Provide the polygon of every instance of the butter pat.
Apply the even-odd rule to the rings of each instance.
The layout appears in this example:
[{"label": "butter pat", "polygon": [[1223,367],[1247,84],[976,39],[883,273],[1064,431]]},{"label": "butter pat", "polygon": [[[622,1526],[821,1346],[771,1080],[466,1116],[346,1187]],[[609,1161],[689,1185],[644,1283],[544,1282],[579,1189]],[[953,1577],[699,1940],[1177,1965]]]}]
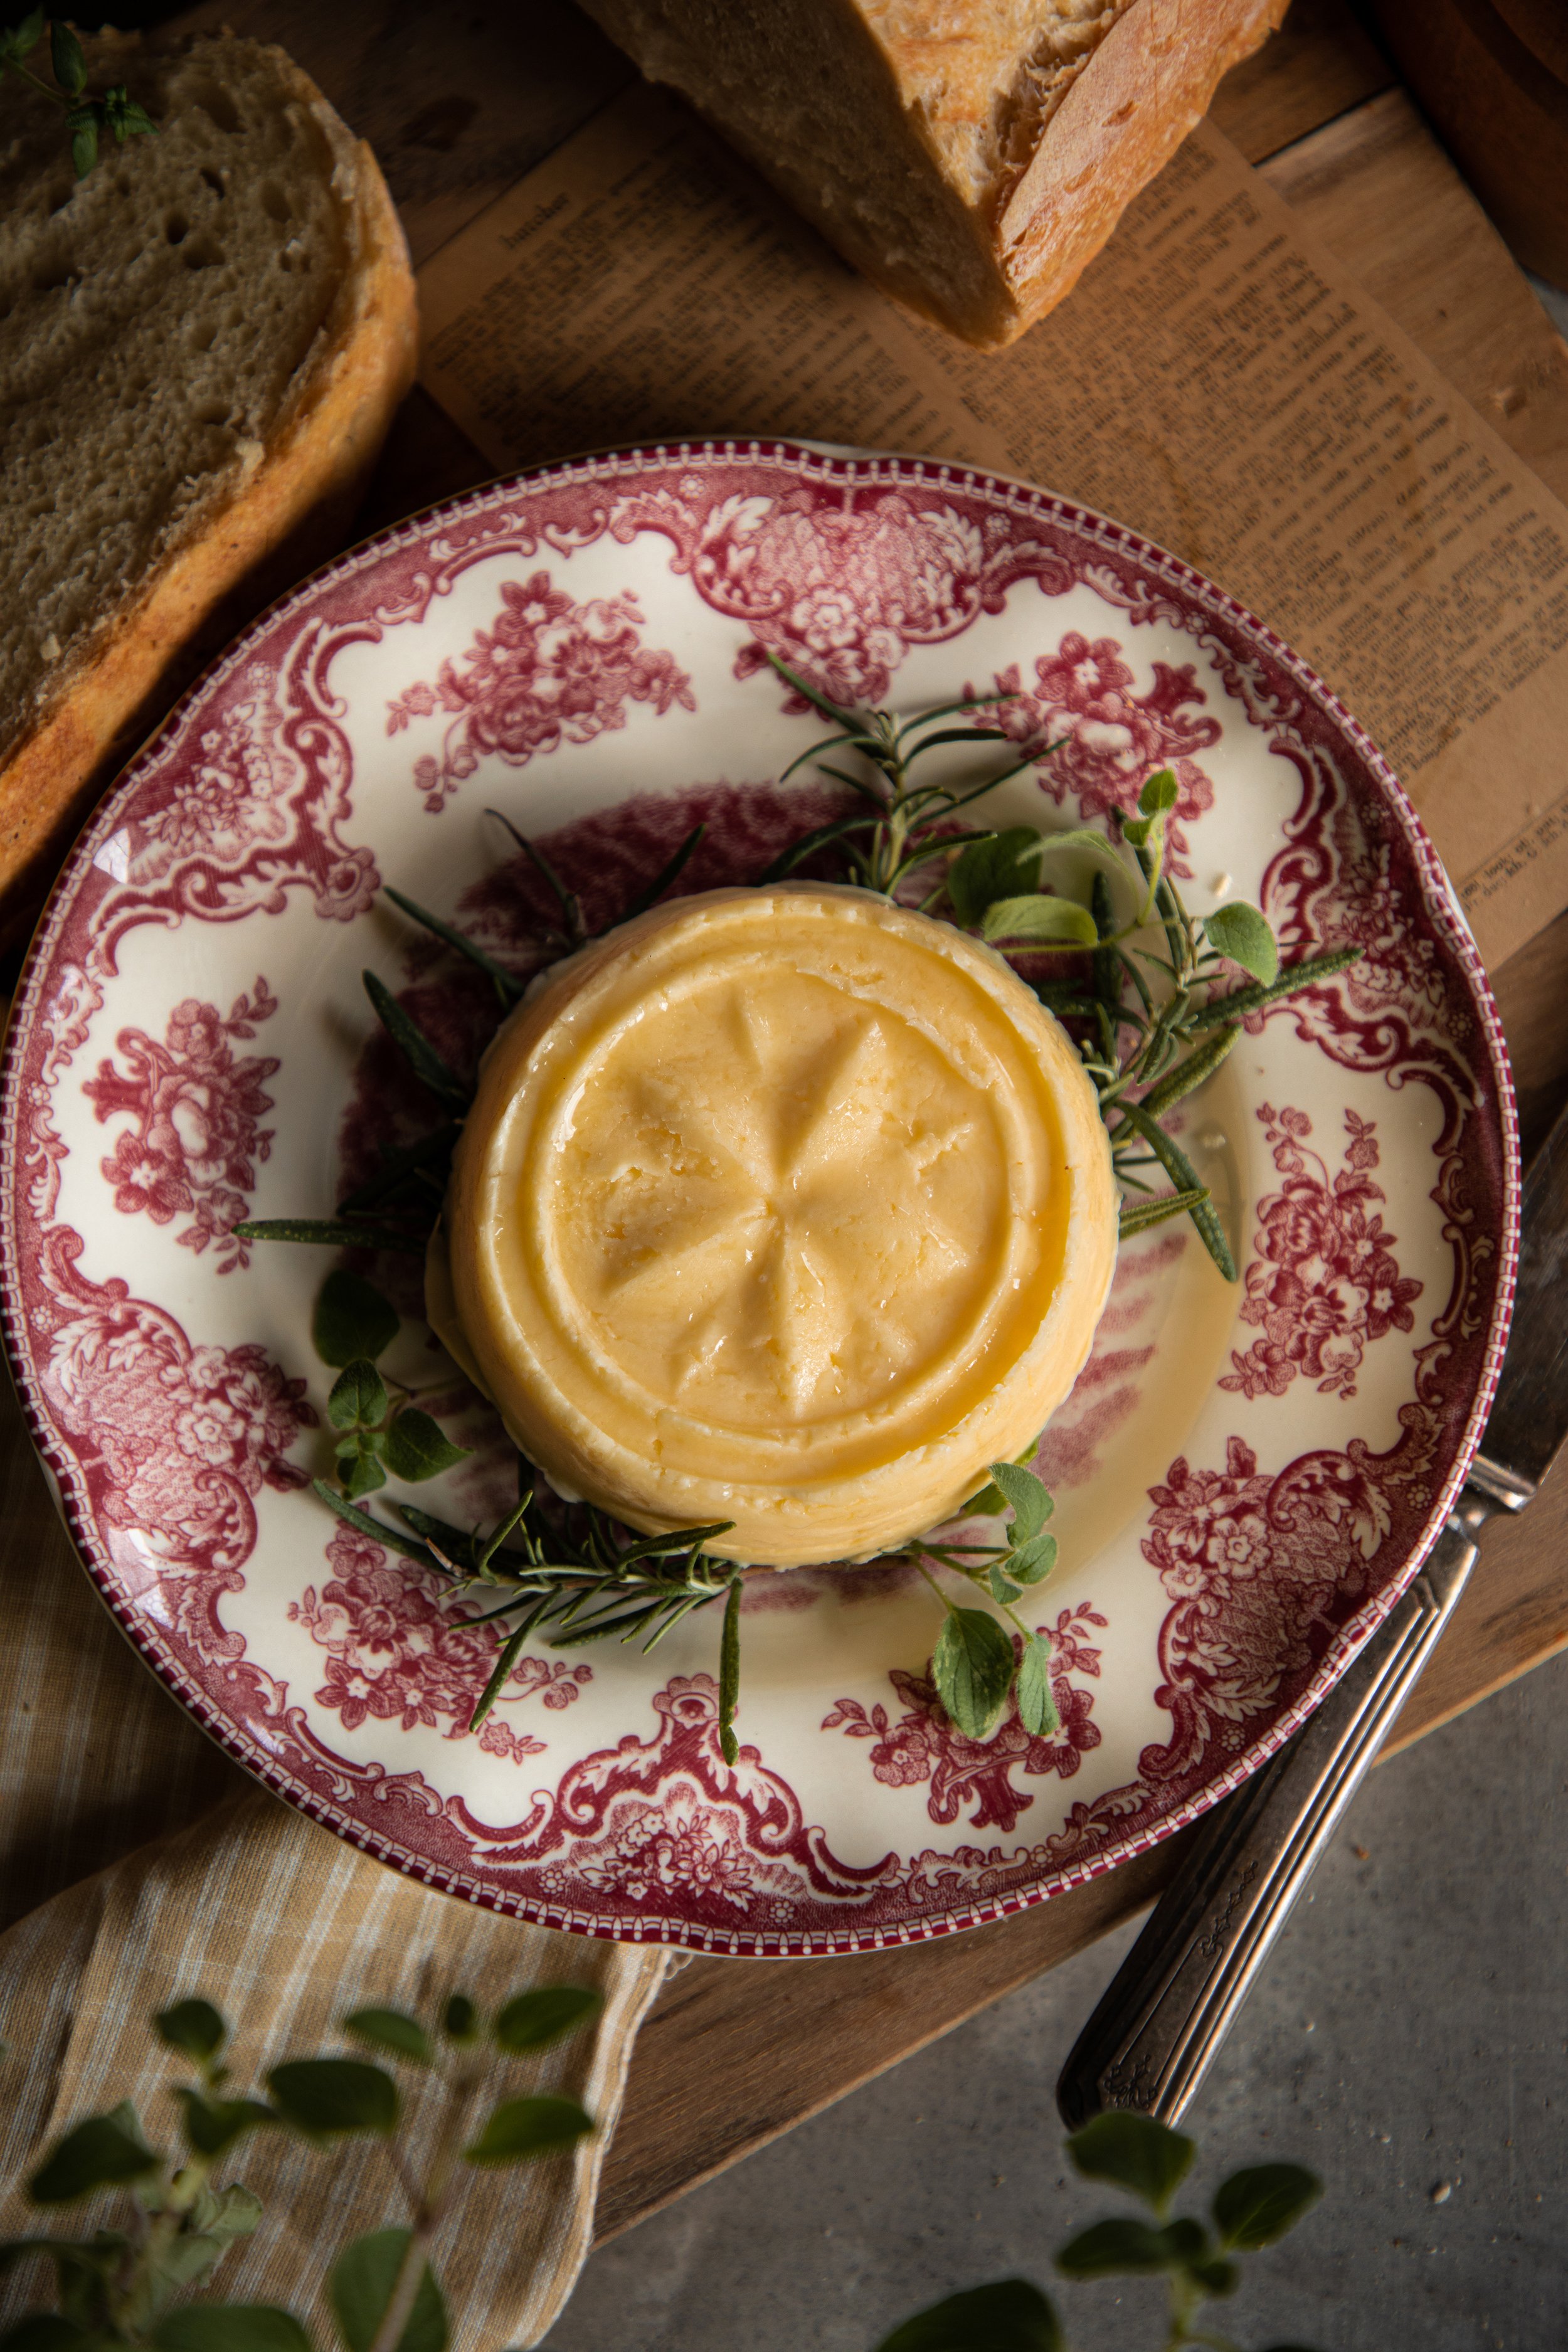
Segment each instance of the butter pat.
[{"label": "butter pat", "polygon": [[1118,1208],[1097,1097],[1066,1034],[998,956],[949,927],[855,889],[785,885],[704,894],[650,911],[577,956],[510,1017],[490,1047],[456,1159],[445,1226],[449,1265],[432,1264],[431,1319],[492,1398],[521,1448],[552,1479],[647,1532],[730,1518],[735,1531],[714,1548],[744,1562],[790,1566],[868,1555],[941,1522],[983,1483],[987,1464],[1018,1454],[1068,1394],[1088,1354],[1114,1266]]}]

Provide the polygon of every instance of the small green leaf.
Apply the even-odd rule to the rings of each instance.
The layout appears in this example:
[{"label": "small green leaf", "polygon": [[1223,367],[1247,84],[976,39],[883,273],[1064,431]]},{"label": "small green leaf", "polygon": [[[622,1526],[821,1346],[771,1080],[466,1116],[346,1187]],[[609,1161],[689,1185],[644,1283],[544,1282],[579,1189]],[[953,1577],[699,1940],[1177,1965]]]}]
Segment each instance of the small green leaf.
[{"label": "small green leaf", "polygon": [[113,86],[105,91],[101,103],[103,120],[121,144],[131,134],[157,135],[157,126],[140,103],[131,99],[124,84]]},{"label": "small green leaf", "polygon": [[374,1363],[362,1358],[351,1361],[335,1381],[328,1400],[328,1416],[332,1427],[342,1431],[377,1427],[384,1421],[390,1405],[386,1389]]},{"label": "small green leaf", "polygon": [[361,1447],[343,1471],[343,1484],[348,1496],[352,1499],[379,1489],[386,1483],[386,1474],[373,1447],[362,1442]]},{"label": "small green leaf", "polygon": [[1010,1580],[998,1563],[991,1563],[986,1574],[986,1583],[993,1598],[1001,1605],[1008,1604],[1019,1597],[1022,1588]]},{"label": "small green leaf", "polygon": [[979,924],[992,904],[1016,897],[1027,879],[1026,866],[1038,861],[1042,837],[1037,827],[1011,827],[987,840],[970,844],[948,868],[946,877],[946,892],[959,923],[967,927]]},{"label": "small green leaf", "polygon": [[310,2339],[298,2319],[277,2306],[192,2305],[167,2314],[154,2326],[150,2342],[161,2352],[311,2352]]},{"label": "small green leaf", "polygon": [[996,1620],[982,1610],[950,1609],[932,1654],[931,1674],[942,1706],[960,1730],[972,1739],[984,1740],[994,1730],[1005,1706],[1016,1667],[1011,1640]]},{"label": "small green leaf", "polygon": [[396,1336],[400,1324],[397,1312],[376,1287],[357,1275],[342,1268],[328,1274],[318,1295],[312,1322],[312,1338],[318,1354],[329,1364],[342,1369],[359,1360],[375,1360]]},{"label": "small green leaf", "polygon": [[1097,943],[1098,930],[1089,910],[1072,900],[1047,894],[1033,894],[997,901],[987,909],[980,927],[982,938],[990,944],[1005,939],[1025,944],[1044,942],[1091,947]]},{"label": "small green leaf", "polygon": [[1034,1737],[1049,1737],[1058,1731],[1061,1724],[1054,1698],[1051,1675],[1052,1651],[1047,1643],[1034,1635],[1026,1641],[1017,1674],[1016,1700],[1019,1715],[1026,1729]]},{"label": "small green leaf", "polygon": [[910,2318],[880,2341],[875,2352],[1065,2352],[1065,2342],[1055,2311],[1047,2297],[1030,2282],[1013,2277],[962,2292]]},{"label": "small green leaf", "polygon": [[1010,1552],[1006,1563],[1007,1572],[1022,1584],[1032,1586],[1045,1580],[1054,1570],[1058,1558],[1058,1539],[1047,1532],[1031,1538]]},{"label": "small green leaf", "polygon": [[0,33],[0,59],[9,62],[26,58],[38,44],[44,35],[45,15],[41,8],[31,11],[13,27]]},{"label": "small green leaf", "polygon": [[56,79],[67,96],[73,99],[79,97],[85,87],[87,76],[86,63],[80,42],[73,27],[63,19],[56,17],[50,21],[51,59]]},{"label": "small green leaf", "polygon": [[437,1475],[468,1456],[468,1450],[451,1444],[432,1416],[416,1408],[405,1408],[395,1418],[385,1433],[384,1460],[391,1475],[407,1482],[420,1482]]},{"label": "small green leaf", "polygon": [[[336,2261],[329,2278],[329,2294],[336,2321],[347,2352],[369,2352],[391,2299],[412,2232],[407,2228],[391,2228],[352,2241]],[[426,2263],[395,2352],[444,2352],[449,2331],[444,2299],[431,2267]]]},{"label": "small green leaf", "polygon": [[1070,2241],[1055,2257],[1057,2269],[1067,2278],[1084,2280],[1117,2275],[1155,2274],[1172,2268],[1172,2258],[1163,2231],[1140,2220],[1118,2217],[1097,2222]]},{"label": "small green leaf", "polygon": [[263,2210],[260,2200],[241,2183],[233,2183],[220,2191],[203,2189],[191,2210],[192,2224],[207,2237],[226,2244],[254,2232],[259,2225]]},{"label": "small green leaf", "polygon": [[184,2106],[185,2136],[194,2150],[206,2157],[217,2157],[247,2131],[277,2124],[278,2117],[265,2105],[250,2099],[230,2100],[213,2099],[189,2085],[179,2085],[174,2095]]},{"label": "small green leaf", "polygon": [[996,1463],[989,1465],[992,1480],[1014,1512],[1014,1538],[1016,1543],[1036,1536],[1054,1513],[1054,1501],[1037,1475],[1014,1463]]},{"label": "small green leaf", "polygon": [[393,2009],[370,2007],[353,2012],[343,2020],[343,2030],[366,2045],[420,2065],[430,2065],[436,2055],[426,2032],[414,2018]]},{"label": "small green leaf", "polygon": [[223,2016],[209,2001],[195,1996],[176,2003],[156,2014],[153,2021],[158,2035],[167,2046],[178,2050],[200,2065],[216,2056],[227,2035]]},{"label": "small green leaf", "polygon": [[89,2117],[67,2133],[26,2184],[32,2203],[47,2206],[69,2203],[104,2187],[125,2185],[154,2172],[163,2160],[144,2144],[138,2117],[127,2101],[108,2114]]},{"label": "small green leaf", "polygon": [[99,137],[97,116],[93,113],[87,120],[71,123],[70,151],[73,169],[79,182],[89,175],[98,161]]},{"label": "small green leaf", "polygon": [[399,2106],[396,2084],[383,2070],[353,2058],[287,2062],[271,2070],[267,2079],[276,2108],[286,2122],[310,2135],[330,2137],[362,2132],[390,2133],[397,2124]]},{"label": "small green leaf", "polygon": [[1225,2246],[1250,2252],[1269,2246],[1293,2228],[1321,2196],[1321,2183],[1307,2169],[1286,2162],[1244,2169],[1225,2181],[1215,2193],[1211,2211]]},{"label": "small green leaf", "polygon": [[477,2037],[479,2023],[479,2013],[469,1996],[458,1992],[450,1996],[444,2010],[442,2030],[447,2038],[459,2044],[470,2042]]},{"label": "small green leaf", "polygon": [[1133,847],[1142,847],[1146,844],[1153,829],[1154,819],[1151,817],[1123,819],[1121,830],[1124,840]]},{"label": "small green leaf", "polygon": [[569,2146],[595,2128],[593,2119],[573,2100],[552,2095],[535,2095],[502,2102],[492,2113],[477,2139],[464,2150],[465,2161],[477,2166],[493,2166],[530,2159]]},{"label": "small green leaf", "polygon": [[1136,2110],[1111,2109],[1099,2115],[1066,2142],[1073,2166],[1084,2178],[1108,2182],[1130,2191],[1161,2212],[1187,2172],[1195,2149],[1193,2140]]},{"label": "small green leaf", "polygon": [[541,1987],[514,1997],[504,2005],[495,2019],[492,2034],[498,2046],[516,2055],[542,2050],[563,2039],[599,2013],[603,1996],[592,1989],[562,1985]]},{"label": "small green leaf", "polygon": [[1178,781],[1173,770],[1167,767],[1156,772],[1148,778],[1140,793],[1139,807],[1144,816],[1153,816],[1169,812],[1177,805],[1180,794]]},{"label": "small green leaf", "polygon": [[1214,948],[1266,986],[1272,983],[1279,973],[1279,949],[1275,934],[1261,911],[1245,901],[1236,901],[1223,907],[1204,919],[1202,927]]}]

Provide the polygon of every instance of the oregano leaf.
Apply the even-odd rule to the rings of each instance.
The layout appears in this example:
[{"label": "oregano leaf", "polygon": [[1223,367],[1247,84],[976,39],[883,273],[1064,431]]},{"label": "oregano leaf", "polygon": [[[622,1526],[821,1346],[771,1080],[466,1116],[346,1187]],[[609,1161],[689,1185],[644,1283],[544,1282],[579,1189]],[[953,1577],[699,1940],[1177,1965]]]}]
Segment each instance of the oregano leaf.
[{"label": "oregano leaf", "polygon": [[1145,817],[1157,816],[1174,809],[1179,800],[1180,791],[1178,781],[1173,770],[1167,767],[1153,772],[1144,783],[1139,796],[1139,809]]},{"label": "oregano leaf", "polygon": [[276,2107],[284,2121],[310,2136],[330,2137],[365,2132],[385,2135],[395,2129],[400,2114],[396,2084],[384,2070],[356,2059],[319,2059],[287,2062],[272,2069],[266,2079]]},{"label": "oregano leaf", "polygon": [[1044,1580],[1054,1571],[1058,1558],[1058,1539],[1047,1532],[1032,1537],[1011,1551],[1005,1563],[1007,1573],[1023,1584],[1031,1586]]},{"label": "oregano leaf", "polygon": [[191,2305],[165,2315],[153,2328],[151,2340],[157,2352],[312,2352],[310,2340],[300,2322],[288,2312],[277,2306]]},{"label": "oregano leaf", "polygon": [[1094,946],[1099,933],[1089,910],[1074,901],[1047,894],[1028,894],[994,902],[986,910],[980,926],[982,939],[991,944],[1005,939],[1026,944],[1043,943]]},{"label": "oregano leaf", "polygon": [[1016,1666],[1011,1640],[997,1621],[984,1611],[960,1608],[948,1612],[931,1658],[932,1677],[942,1706],[958,1728],[969,1738],[983,1741],[992,1733],[1005,1707]]},{"label": "oregano leaf", "polygon": [[417,2021],[405,2013],[389,2008],[368,2007],[353,2012],[342,2021],[343,2031],[366,2046],[426,2067],[433,2063],[435,2053],[427,2035]]},{"label": "oregano leaf", "polygon": [[402,1411],[386,1429],[384,1456],[387,1468],[393,1475],[408,1482],[421,1482],[442,1473],[468,1456],[468,1450],[451,1444],[432,1416],[412,1406]]},{"label": "oregano leaf", "polygon": [[1226,2180],[1216,2191],[1211,2210],[1225,2247],[1247,2252],[1257,2251],[1274,2243],[1298,2223],[1321,2195],[1321,2182],[1306,2168],[1289,2163],[1273,2163],[1243,2170]]},{"label": "oregano leaf", "polygon": [[523,2054],[544,2049],[587,2022],[602,2007],[602,1995],[589,1988],[563,1985],[540,1987],[513,1997],[499,2011],[491,2031],[498,2046],[512,2054]]},{"label": "oregano leaf", "polygon": [[180,2001],[155,2014],[153,2022],[162,2042],[200,2063],[216,2057],[226,2038],[226,2030],[223,2017],[213,2004],[196,1996]]},{"label": "oregano leaf", "polygon": [[1030,1538],[1038,1533],[1054,1512],[1054,1502],[1047,1489],[1035,1473],[1015,1463],[994,1463],[989,1465],[991,1479],[1014,1512],[1014,1541]]},{"label": "oregano leaf", "polygon": [[145,2146],[139,2120],[129,2102],[121,2102],[113,2111],[84,2119],[63,2137],[27,2183],[27,2195],[33,2204],[49,2206],[74,2202],[101,2188],[128,2185],[155,2171],[163,2159]]},{"label": "oregano leaf", "polygon": [[312,1338],[318,1354],[327,1363],[341,1369],[358,1360],[375,1360],[396,1336],[400,1319],[395,1307],[374,1286],[349,1270],[339,1268],[327,1275],[317,1297],[312,1322]]},{"label": "oregano leaf", "polygon": [[946,877],[947,896],[959,922],[967,927],[978,925],[992,904],[1016,897],[1027,881],[1027,863],[1038,859],[1042,837],[1037,827],[1021,826],[1005,829],[987,841],[973,843],[950,865]]},{"label": "oregano leaf", "polygon": [[1049,1644],[1036,1634],[1026,1641],[1017,1673],[1016,1698],[1023,1727],[1034,1737],[1049,1737],[1060,1729],[1060,1719],[1054,1697],[1051,1675],[1052,1652]]},{"label": "oregano leaf", "polygon": [[[338,2327],[347,2352],[370,2352],[392,2297],[412,2233],[406,2227],[395,2227],[367,2234],[352,2242],[340,2254],[330,2273],[328,2292]],[[395,2352],[444,2352],[450,2334],[445,2302],[432,2269],[426,2262]]]},{"label": "oregano leaf", "polygon": [[328,1417],[333,1428],[348,1431],[375,1427],[384,1420],[390,1404],[386,1389],[373,1362],[358,1358],[343,1368],[328,1398]]},{"label": "oregano leaf", "polygon": [[1226,905],[1204,919],[1202,927],[1212,945],[1223,955],[1241,967],[1264,986],[1274,982],[1279,971],[1279,949],[1274,931],[1261,912],[1247,902],[1237,900]]},{"label": "oregano leaf", "polygon": [[1194,2152],[1194,2143],[1187,2137],[1133,2109],[1112,2109],[1099,2115],[1066,2142],[1070,2160],[1083,2178],[1107,2182],[1128,2190],[1161,2212],[1189,2169]]},{"label": "oregano leaf", "polygon": [[1066,2352],[1065,2342],[1054,2307],[1037,2286],[1020,2278],[1009,2278],[963,2291],[910,2317],[879,2341],[875,2352]]},{"label": "oregano leaf", "polygon": [[595,2128],[593,2120],[574,2100],[552,2095],[537,2095],[504,2101],[492,2112],[477,2138],[463,2151],[466,2162],[479,2168],[529,2160],[569,2146]]}]

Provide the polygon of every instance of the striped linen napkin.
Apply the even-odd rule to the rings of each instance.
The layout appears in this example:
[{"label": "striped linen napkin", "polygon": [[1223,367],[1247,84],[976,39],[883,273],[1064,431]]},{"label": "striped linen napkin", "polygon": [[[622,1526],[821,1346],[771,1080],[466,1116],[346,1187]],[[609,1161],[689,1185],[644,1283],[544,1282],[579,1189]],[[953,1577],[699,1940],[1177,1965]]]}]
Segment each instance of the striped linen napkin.
[{"label": "striped linen napkin", "polygon": [[[635,2033],[665,1974],[668,1955],[533,1929],[416,1886],[292,1812],[227,1764],[151,1678],[97,1601],[56,1515],[9,1395],[0,1405],[0,2032],[9,2053],[0,2061],[0,2236],[26,2235],[38,2224],[16,2187],[47,2144],[80,2117],[132,2097],[154,2146],[170,2145],[176,2113],[168,2087],[186,2072],[148,2031],[151,2012],[197,1991],[215,2002],[233,2027],[237,2089],[283,2058],[337,2049],[336,2021],[356,2007],[391,2004],[430,2017],[449,1990],[463,1990],[486,2008],[542,1981],[593,1985],[604,1997],[602,2022],[517,2071],[512,2089],[557,2091],[580,2099],[600,2128],[573,2151],[517,2170],[478,2172],[434,2252],[452,2312],[456,2352],[537,2344],[563,2307],[590,2245],[598,2170],[618,2111]],[[379,2143],[350,2140],[321,2155],[265,2134],[243,2146],[235,2168],[267,2209],[258,2236],[228,2255],[211,2290],[220,2300],[275,2302],[296,2311],[321,2344],[334,2340],[321,2288],[334,2255],[354,2235],[406,2221],[406,2206]],[[8,2324],[47,2294],[47,2275],[30,2263],[0,2281],[0,2325]],[[414,2105],[409,2126],[416,2162],[421,2116]]]}]

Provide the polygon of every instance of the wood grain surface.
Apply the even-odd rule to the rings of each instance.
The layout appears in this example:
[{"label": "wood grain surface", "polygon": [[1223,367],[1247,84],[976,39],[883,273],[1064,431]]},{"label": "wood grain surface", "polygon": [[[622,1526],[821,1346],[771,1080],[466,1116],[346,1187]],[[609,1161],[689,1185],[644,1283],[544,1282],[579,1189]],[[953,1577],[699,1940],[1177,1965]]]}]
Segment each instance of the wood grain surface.
[{"label": "wood grain surface", "polygon": [[[902,1950],[805,1963],[694,1960],[674,1976],[637,2044],[625,2113],[603,2177],[599,2234],[613,2235],[1105,1933],[1153,1899],[1181,1858],[1179,1837],[1066,1896],[984,1929]],[[1568,356],[1499,239],[1394,82],[1391,67],[1342,0],[1296,0],[1283,33],[1232,76],[1216,99],[1215,120],[1542,478],[1568,494]],[[561,0],[531,0],[526,41],[509,0],[478,0],[462,12],[412,11],[392,0],[214,0],[184,19],[283,41],[380,155],[418,264],[594,112],[629,79],[625,60]],[[1568,1473],[1558,1473],[1525,1520],[1489,1527],[1471,1588],[1396,1730],[1392,1751],[1568,1644]],[[1568,1025],[1558,1011],[1568,982],[1568,914],[1495,975],[1518,1073],[1527,1145],[1542,1133],[1568,1090]],[[361,523],[367,530],[486,478],[486,463],[421,392],[403,411]]]}]

